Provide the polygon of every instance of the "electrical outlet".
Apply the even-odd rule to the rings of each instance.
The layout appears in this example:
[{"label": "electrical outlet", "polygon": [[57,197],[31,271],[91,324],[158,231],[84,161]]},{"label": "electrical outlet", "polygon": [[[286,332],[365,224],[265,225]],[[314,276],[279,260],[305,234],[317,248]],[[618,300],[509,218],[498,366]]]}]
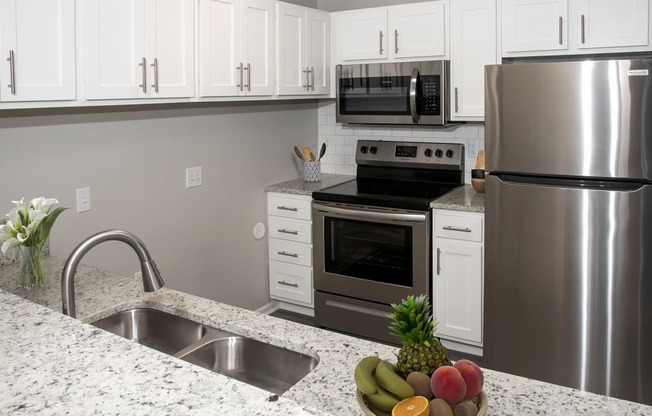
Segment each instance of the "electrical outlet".
[{"label": "electrical outlet", "polygon": [[84,188],[80,188],[76,189],[76,195],[77,211],[78,213],[87,211],[91,210],[91,200],[90,187],[86,187]]},{"label": "electrical outlet", "polygon": [[196,187],[202,185],[202,170],[201,166],[197,167],[186,168],[186,188]]},{"label": "electrical outlet", "polygon": [[142,281],[142,273],[143,272],[139,271],[134,274],[134,278],[139,281]]},{"label": "electrical outlet", "polygon": [[468,158],[473,159],[477,159],[479,150],[479,141],[474,139],[471,139],[467,141],[468,154]]}]

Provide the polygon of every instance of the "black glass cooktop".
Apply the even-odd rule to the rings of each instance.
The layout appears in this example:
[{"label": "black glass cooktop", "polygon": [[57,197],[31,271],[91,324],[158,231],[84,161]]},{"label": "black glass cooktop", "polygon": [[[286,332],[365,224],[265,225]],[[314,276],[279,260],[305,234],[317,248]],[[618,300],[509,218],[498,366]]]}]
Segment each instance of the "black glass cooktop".
[{"label": "black glass cooktop", "polygon": [[312,194],[314,200],[331,202],[406,209],[425,211],[430,210],[430,203],[435,199],[457,188],[460,184],[444,184],[395,180],[384,180],[360,178],[316,192]]}]

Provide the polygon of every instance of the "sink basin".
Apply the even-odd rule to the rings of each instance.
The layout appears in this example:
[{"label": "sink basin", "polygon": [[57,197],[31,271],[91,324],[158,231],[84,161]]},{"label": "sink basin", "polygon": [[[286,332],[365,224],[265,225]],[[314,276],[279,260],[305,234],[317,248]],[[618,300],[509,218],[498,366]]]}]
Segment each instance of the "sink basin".
[{"label": "sink basin", "polygon": [[199,341],[207,333],[207,327],[201,324],[172,314],[149,308],[141,308],[122,311],[92,323],[92,325],[162,352],[172,355],[185,348]]},{"label": "sink basin", "polygon": [[316,367],[318,360],[308,355],[286,349],[241,336],[232,336],[212,340],[178,357],[179,358],[205,368],[280,395],[286,391],[309,373]]},{"label": "sink basin", "polygon": [[280,395],[286,391],[313,370],[318,363],[317,359],[301,353],[207,326],[175,315],[151,308],[138,308],[123,311],[91,323],[94,326],[210,370]]}]

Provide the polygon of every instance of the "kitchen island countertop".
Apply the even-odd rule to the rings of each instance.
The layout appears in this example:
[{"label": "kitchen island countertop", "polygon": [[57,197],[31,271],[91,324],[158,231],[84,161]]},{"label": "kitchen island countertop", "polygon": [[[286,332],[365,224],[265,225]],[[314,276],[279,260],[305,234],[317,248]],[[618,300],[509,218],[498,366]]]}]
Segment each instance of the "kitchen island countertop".
[{"label": "kitchen island countertop", "polygon": [[[49,281],[45,287],[31,290],[17,287],[15,282],[16,264],[0,267],[0,413],[52,415],[69,414],[131,414],[140,415],[159,414],[302,415],[360,415],[352,376],[356,363],[367,354],[394,361],[397,348],[287,321],[165,288],[153,293],[143,293],[139,281],[82,265],[78,269],[75,288],[79,321],[61,314],[60,275],[64,260],[54,257],[44,257],[44,263]],[[319,364],[312,372],[276,400],[270,393],[115,336],[85,323],[134,307],[151,307],[176,314],[205,324],[319,357]],[[485,390],[489,399],[489,415],[582,415],[586,414],[615,415],[651,415],[652,407],[579,391],[485,369]]]},{"label": "kitchen island countertop", "polygon": [[442,196],[431,203],[431,208],[438,209],[484,213],[484,209],[485,193],[477,193],[470,184],[466,184]]}]

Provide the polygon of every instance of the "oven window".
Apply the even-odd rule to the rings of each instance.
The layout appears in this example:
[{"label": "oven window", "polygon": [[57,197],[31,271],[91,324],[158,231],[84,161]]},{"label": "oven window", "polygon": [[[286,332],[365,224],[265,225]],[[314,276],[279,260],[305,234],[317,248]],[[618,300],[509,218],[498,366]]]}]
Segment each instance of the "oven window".
[{"label": "oven window", "polygon": [[409,91],[410,83],[410,76],[389,76],[385,77],[366,77],[339,79],[339,103],[340,114],[355,115],[410,115]]},{"label": "oven window", "polygon": [[369,280],[411,287],[413,272],[412,268],[413,248],[412,228],[408,226],[392,225],[387,224],[325,217],[325,251],[324,256],[326,272]]}]

